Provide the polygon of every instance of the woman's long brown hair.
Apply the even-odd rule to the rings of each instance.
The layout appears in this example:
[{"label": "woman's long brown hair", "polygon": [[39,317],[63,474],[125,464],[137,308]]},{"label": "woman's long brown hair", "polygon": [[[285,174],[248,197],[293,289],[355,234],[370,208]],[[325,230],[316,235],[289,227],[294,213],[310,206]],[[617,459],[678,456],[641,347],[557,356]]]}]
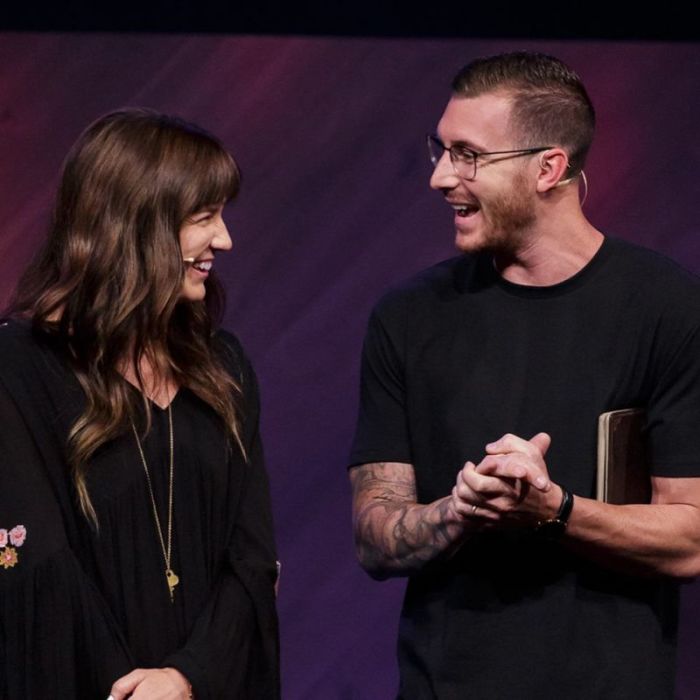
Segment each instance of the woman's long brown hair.
[{"label": "woman's long brown hair", "polygon": [[[238,168],[230,155],[213,136],[181,120],[146,110],[129,109],[110,113],[90,125],[75,143],[65,162],[47,242],[20,279],[10,313],[31,319],[33,326],[58,338],[67,350],[73,369],[86,396],[86,409],[73,425],[68,438],[68,454],[80,506],[85,515],[97,525],[97,517],[85,482],[90,457],[103,445],[128,429],[140,402],[119,372],[131,365],[143,390],[142,361],[149,363],[155,377],[168,378],[191,390],[220,416],[232,440],[242,448],[239,413],[240,386],[225,369],[215,349],[214,330],[223,310],[224,294],[212,273],[206,283],[206,296],[203,302],[182,302],[184,271],[178,231],[193,213],[234,198],[241,183]],[[143,403],[150,426],[150,405],[144,394]]]}]

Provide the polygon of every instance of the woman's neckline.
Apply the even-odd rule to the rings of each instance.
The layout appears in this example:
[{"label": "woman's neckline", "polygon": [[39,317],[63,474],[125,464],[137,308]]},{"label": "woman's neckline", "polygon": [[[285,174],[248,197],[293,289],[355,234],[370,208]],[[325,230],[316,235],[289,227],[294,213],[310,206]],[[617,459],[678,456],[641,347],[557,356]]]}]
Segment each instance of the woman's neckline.
[{"label": "woman's neckline", "polygon": [[166,403],[162,403],[155,398],[147,394],[137,385],[127,377],[120,373],[119,373],[123,380],[129,384],[131,388],[144,397],[156,408],[162,411],[167,411],[173,404],[181,392],[182,386],[176,386],[174,393],[168,392],[168,400]]}]

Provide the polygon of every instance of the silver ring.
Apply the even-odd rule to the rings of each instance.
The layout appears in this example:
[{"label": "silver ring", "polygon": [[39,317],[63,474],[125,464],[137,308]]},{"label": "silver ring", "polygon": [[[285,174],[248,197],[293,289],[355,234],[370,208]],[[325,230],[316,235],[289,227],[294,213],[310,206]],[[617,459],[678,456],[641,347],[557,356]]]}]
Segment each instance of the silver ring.
[{"label": "silver ring", "polygon": [[472,515],[476,515],[476,512],[478,508],[478,506],[474,505],[472,505],[472,509],[471,513]]}]

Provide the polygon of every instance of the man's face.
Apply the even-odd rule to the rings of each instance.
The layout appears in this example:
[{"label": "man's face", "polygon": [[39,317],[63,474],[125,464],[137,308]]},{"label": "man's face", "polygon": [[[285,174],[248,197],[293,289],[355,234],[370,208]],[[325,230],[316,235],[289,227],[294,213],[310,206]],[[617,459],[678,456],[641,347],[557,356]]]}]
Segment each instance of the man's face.
[{"label": "man's face", "polygon": [[[472,180],[466,180],[456,175],[447,150],[436,166],[430,181],[431,187],[442,191],[447,201],[455,210],[456,247],[463,251],[491,250],[497,252],[515,253],[525,242],[527,231],[535,223],[535,186],[532,168],[532,157],[484,156],[477,159],[476,177]],[[523,143],[516,143],[512,127],[509,122],[510,110],[510,98],[502,93],[492,93],[471,98],[453,97],[448,104],[438,126],[438,136],[445,146],[462,145],[479,152],[500,151],[523,148]]]}]

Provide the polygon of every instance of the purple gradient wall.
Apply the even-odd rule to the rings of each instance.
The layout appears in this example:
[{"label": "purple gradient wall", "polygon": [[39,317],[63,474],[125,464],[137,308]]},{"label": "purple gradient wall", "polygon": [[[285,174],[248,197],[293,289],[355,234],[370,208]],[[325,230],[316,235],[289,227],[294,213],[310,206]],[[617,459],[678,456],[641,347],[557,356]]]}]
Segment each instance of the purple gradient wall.
[{"label": "purple gradient wall", "polygon": [[[355,563],[350,530],[350,500],[344,462],[355,418],[359,351],[368,311],[385,287],[452,253],[451,212],[427,186],[429,171],[422,135],[433,128],[447,99],[450,75],[472,56],[516,48],[542,49],[564,59],[580,72],[598,109],[599,129],[587,170],[591,188],[585,211],[601,230],[653,247],[700,272],[697,174],[700,162],[697,116],[700,105],[700,46],[682,45],[518,41],[297,39],[123,35],[43,35],[0,33],[0,302],[4,303],[20,272],[41,240],[61,159],[82,128],[100,114],[123,105],[149,106],[199,123],[220,136],[238,159],[244,174],[243,193],[227,214],[235,250],[216,264],[229,289],[228,326],[240,336],[253,359],[262,384],[265,436],[283,573],[280,597],[284,698],[362,699],[391,698],[396,684],[394,646],[402,582],[372,583]],[[684,588],[678,698],[700,697],[700,673],[694,659],[700,649],[700,588],[695,583]]]}]

